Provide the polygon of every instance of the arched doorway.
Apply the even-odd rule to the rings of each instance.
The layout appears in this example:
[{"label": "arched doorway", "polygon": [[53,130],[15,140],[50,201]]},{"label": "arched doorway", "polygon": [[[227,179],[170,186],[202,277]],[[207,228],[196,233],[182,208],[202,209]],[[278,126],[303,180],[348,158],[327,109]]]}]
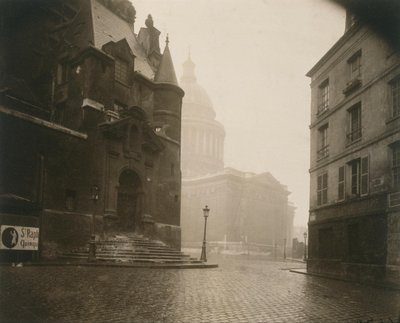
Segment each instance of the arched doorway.
[{"label": "arched doorway", "polygon": [[119,230],[127,232],[132,232],[138,229],[140,218],[142,206],[142,195],[143,195],[141,182],[139,177],[133,170],[127,169],[122,172],[119,178],[119,183],[117,201],[117,212],[119,219]]}]

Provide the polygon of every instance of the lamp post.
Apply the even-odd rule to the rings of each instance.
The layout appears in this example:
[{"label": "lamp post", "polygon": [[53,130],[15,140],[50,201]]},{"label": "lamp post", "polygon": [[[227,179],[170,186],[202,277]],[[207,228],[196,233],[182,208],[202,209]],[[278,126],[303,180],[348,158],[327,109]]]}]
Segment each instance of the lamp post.
[{"label": "lamp post", "polygon": [[284,243],[284,248],[283,253],[284,251],[283,256],[284,260],[286,260],[286,243],[287,239],[285,238],[283,239]]},{"label": "lamp post", "polygon": [[304,261],[308,260],[307,259],[307,232],[304,232]]},{"label": "lamp post", "polygon": [[93,209],[91,225],[91,235],[89,245],[89,249],[88,260],[91,261],[95,261],[96,259],[96,254],[95,233],[95,217],[96,203],[99,198],[99,188],[97,185],[93,185],[91,191],[91,199],[93,202]]},{"label": "lamp post", "polygon": [[207,205],[206,205],[204,209],[203,208],[203,213],[205,221],[204,228],[204,234],[203,239],[202,250],[200,260],[204,262],[207,262],[206,253],[206,233],[207,219],[209,215],[210,210]]}]

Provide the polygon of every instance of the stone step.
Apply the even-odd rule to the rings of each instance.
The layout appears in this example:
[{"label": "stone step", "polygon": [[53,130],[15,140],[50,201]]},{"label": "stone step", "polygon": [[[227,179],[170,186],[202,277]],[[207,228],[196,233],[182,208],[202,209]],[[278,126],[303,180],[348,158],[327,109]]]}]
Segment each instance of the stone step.
[{"label": "stone step", "polygon": [[[125,253],[130,254],[134,253],[138,254],[142,254],[163,255],[168,255],[185,256],[184,252],[179,251],[169,250],[154,250],[145,248],[143,249],[132,248],[128,249],[120,249],[116,248],[111,249],[105,248],[107,249],[97,247],[95,252],[110,253],[119,253],[123,254]],[[82,248],[71,251],[73,252],[88,252],[88,248]]]},{"label": "stone step", "polygon": [[[110,258],[114,257],[119,258],[148,258],[169,259],[190,259],[190,255],[179,256],[161,255],[143,254],[134,254],[136,253],[128,254],[118,254],[98,253],[96,251],[96,257],[106,257]],[[88,257],[88,253],[64,253],[64,256],[69,256],[74,257],[72,256]]]},{"label": "stone step", "polygon": [[[133,258],[123,259],[112,257],[96,257],[96,261],[119,262],[138,262],[159,263],[176,263],[174,264],[183,263],[202,263],[202,262],[196,259],[197,260],[187,259],[189,260],[183,259],[185,260],[170,259],[148,258]],[[63,255],[59,258],[70,259],[83,260],[87,259],[87,255],[83,255],[65,256]]]},{"label": "stone step", "polygon": [[[118,262],[125,263],[137,262],[158,263],[174,263],[178,264],[195,263],[202,263],[202,262],[180,251],[170,247],[160,241],[155,241],[140,237],[119,236],[119,238],[99,241],[96,241],[96,260],[112,263]],[[76,249],[72,251],[64,253],[60,258],[76,260],[76,259],[83,260],[88,260],[89,246]]]}]

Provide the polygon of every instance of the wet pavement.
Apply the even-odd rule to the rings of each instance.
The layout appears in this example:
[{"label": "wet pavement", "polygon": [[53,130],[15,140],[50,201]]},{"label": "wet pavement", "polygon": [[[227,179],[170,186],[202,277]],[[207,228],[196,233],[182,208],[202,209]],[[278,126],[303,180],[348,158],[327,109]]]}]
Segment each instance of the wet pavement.
[{"label": "wet pavement", "polygon": [[0,322],[215,322],[398,322],[400,313],[400,291],[391,290],[293,273],[287,269],[294,268],[303,268],[303,264],[287,262],[277,262],[239,257],[229,257],[222,259],[209,259],[219,263],[219,267],[212,269],[163,269],[47,266],[0,267]]}]

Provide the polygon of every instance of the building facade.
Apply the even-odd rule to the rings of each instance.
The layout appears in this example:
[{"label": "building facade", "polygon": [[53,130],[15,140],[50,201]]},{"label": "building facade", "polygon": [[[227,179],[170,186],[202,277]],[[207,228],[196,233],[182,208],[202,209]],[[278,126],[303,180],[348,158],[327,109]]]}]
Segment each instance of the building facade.
[{"label": "building facade", "polygon": [[[2,15],[0,77],[1,154],[0,219],[2,226],[40,227],[40,252],[43,257],[52,257],[61,251],[84,245],[93,234],[99,239],[117,234],[138,232],[163,241],[180,249],[180,199],[181,183],[180,160],[181,106],[184,92],[178,85],[167,41],[162,54],[160,49],[158,32],[150,15],[137,34],[134,29],[135,10],[130,1],[80,0],[69,1],[3,2],[1,10]],[[12,250],[1,250],[2,257],[12,256]]]},{"label": "building facade", "polygon": [[196,66],[189,57],[183,66],[183,74],[180,83],[185,92],[182,110],[182,241],[184,245],[193,245],[202,241],[204,221],[202,210],[206,204],[211,209],[207,228],[207,241],[237,244],[244,242],[278,247],[282,250],[286,240],[286,245],[291,246],[292,226],[295,207],[288,204],[289,193],[286,187],[278,182],[270,173],[255,174],[224,167],[224,145],[225,131],[223,125],[215,119],[216,114],[211,101],[206,92],[197,82],[194,70]]},{"label": "building facade", "polygon": [[321,273],[352,279],[396,283],[400,282],[400,181],[399,173],[400,135],[400,59],[398,51],[387,41],[348,12],[345,33],[337,42],[307,74],[311,79],[311,126],[310,206],[309,225],[309,249],[308,272]]}]

